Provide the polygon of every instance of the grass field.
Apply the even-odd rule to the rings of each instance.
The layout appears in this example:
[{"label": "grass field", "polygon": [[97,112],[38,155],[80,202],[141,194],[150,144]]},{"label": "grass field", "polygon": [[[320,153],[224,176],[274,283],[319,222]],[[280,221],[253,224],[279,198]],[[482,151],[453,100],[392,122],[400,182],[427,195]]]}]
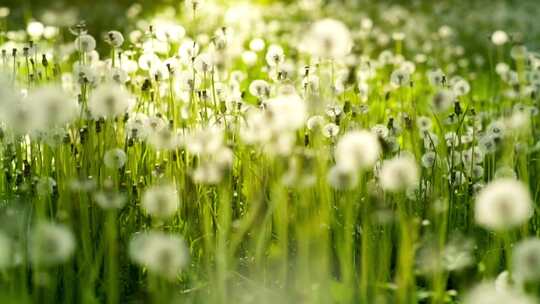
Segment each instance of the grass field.
[{"label": "grass field", "polygon": [[[150,15],[137,3],[118,13],[119,26],[83,22],[90,12],[56,9],[14,21],[33,12],[0,6],[0,303],[375,303],[402,303],[527,304],[540,302],[540,162],[539,88],[540,84],[539,22],[535,20],[540,4],[524,1],[521,6],[498,0],[483,10],[477,5],[450,1],[434,4],[304,0],[287,3],[240,3],[192,0],[155,7]],[[89,20],[99,20],[100,5]]]}]

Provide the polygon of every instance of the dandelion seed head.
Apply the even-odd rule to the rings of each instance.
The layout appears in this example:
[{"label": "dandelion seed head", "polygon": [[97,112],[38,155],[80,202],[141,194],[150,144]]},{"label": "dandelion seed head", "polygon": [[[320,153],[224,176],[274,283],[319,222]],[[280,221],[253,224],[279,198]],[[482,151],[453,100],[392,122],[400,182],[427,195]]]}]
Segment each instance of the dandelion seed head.
[{"label": "dandelion seed head", "polygon": [[122,149],[116,148],[109,150],[105,152],[104,158],[104,162],[105,166],[111,169],[118,169],[122,168],[125,165],[127,158],[126,154]]},{"label": "dandelion seed head", "polygon": [[124,42],[124,38],[121,32],[117,31],[110,31],[106,34],[105,41],[108,43],[112,46],[116,48],[118,48],[122,46]]},{"label": "dandelion seed head", "polygon": [[333,19],[323,19],[313,23],[301,44],[300,49],[305,52],[317,57],[335,59],[339,59],[349,54],[353,45],[350,32],[346,25],[341,21]]},{"label": "dandelion seed head", "polygon": [[72,256],[75,250],[75,240],[71,231],[65,225],[49,222],[42,222],[35,225],[31,233],[29,242],[29,252],[32,263],[39,266],[52,266],[64,263]]},{"label": "dandelion seed head", "polygon": [[486,228],[493,230],[504,230],[518,226],[524,223],[531,217],[533,212],[532,205],[532,201],[528,190],[525,185],[514,179],[502,178],[493,181],[486,185],[477,195],[475,201],[475,217],[477,224]]},{"label": "dandelion seed head", "polygon": [[534,238],[530,238],[522,241],[517,244],[513,251],[512,258],[512,275],[514,276],[519,280],[527,282],[540,280],[540,239]]},{"label": "dandelion seed head", "polygon": [[391,192],[395,192],[417,187],[419,180],[419,170],[416,162],[413,157],[404,154],[389,160],[383,161],[379,174],[379,180],[383,189]]},{"label": "dandelion seed head", "polygon": [[346,190],[354,188],[358,182],[358,173],[347,168],[342,167],[339,165],[334,165],[328,172],[327,179],[329,184],[334,188],[338,190]]},{"label": "dandelion seed head", "polygon": [[532,304],[536,302],[533,299],[517,290],[513,289],[497,289],[494,283],[490,282],[485,282],[487,283],[482,283],[473,288],[465,297],[464,304]]},{"label": "dandelion seed head", "polygon": [[129,254],[134,263],[146,268],[150,272],[155,275],[171,280],[181,273],[188,264],[189,260],[189,252],[184,239],[178,236],[157,231],[148,231],[150,232],[139,233],[132,237],[129,243]]},{"label": "dandelion seed head", "polygon": [[81,52],[88,53],[94,51],[96,47],[96,40],[91,35],[85,34],[81,34],[83,35],[78,36],[75,41],[75,45]]},{"label": "dandelion seed head", "polygon": [[361,169],[366,169],[372,167],[378,159],[381,152],[381,147],[376,135],[368,131],[363,130],[361,131],[350,131],[341,137],[336,146],[334,153],[337,165],[338,163],[341,168],[345,168],[351,171],[355,171]]},{"label": "dandelion seed head", "polygon": [[507,33],[501,30],[496,30],[498,31],[493,32],[491,36],[491,40],[493,44],[498,46],[506,44],[509,40],[509,37]]},{"label": "dandelion seed head", "polygon": [[88,102],[88,109],[94,118],[99,118],[103,117],[108,118],[112,118],[124,114],[129,109],[132,104],[132,102],[130,94],[117,85],[109,83],[100,85],[92,94]]},{"label": "dandelion seed head", "polygon": [[449,109],[454,103],[455,96],[453,92],[447,89],[441,89],[433,96],[432,101],[432,105],[435,112],[443,112]]},{"label": "dandelion seed head", "polygon": [[147,188],[143,195],[142,200],[142,207],[146,210],[148,214],[156,218],[161,219],[166,219],[170,218],[175,214],[179,207],[179,203],[177,191],[175,186],[171,184],[165,184],[161,185],[155,185]]}]

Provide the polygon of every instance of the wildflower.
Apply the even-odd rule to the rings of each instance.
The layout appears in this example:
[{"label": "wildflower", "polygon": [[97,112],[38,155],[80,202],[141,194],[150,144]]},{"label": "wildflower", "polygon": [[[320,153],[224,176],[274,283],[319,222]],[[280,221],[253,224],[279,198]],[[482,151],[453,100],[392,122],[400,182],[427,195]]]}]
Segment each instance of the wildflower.
[{"label": "wildflower", "polygon": [[263,39],[259,38],[254,38],[256,39],[251,40],[249,44],[250,51],[251,50],[255,52],[259,52],[262,51],[265,47],[265,42]]},{"label": "wildflower", "polygon": [[425,132],[429,131],[433,128],[432,127],[433,124],[431,119],[425,116],[421,116],[417,118],[417,125],[419,129],[422,133]]},{"label": "wildflower", "polygon": [[518,243],[513,252],[512,257],[512,274],[521,280],[526,281],[535,281],[540,280],[540,239],[535,238],[531,238],[522,241]]},{"label": "wildflower", "polygon": [[94,51],[94,50],[96,46],[96,42],[94,38],[90,35],[86,34],[81,34],[83,35],[78,36],[75,41],[75,45],[80,51],[84,53],[88,53]]},{"label": "wildflower", "polygon": [[111,189],[104,189],[98,191],[94,193],[94,199],[97,204],[103,209],[107,210],[120,209],[125,205],[126,201],[126,197],[120,193],[117,192]]},{"label": "wildflower", "polygon": [[334,165],[329,171],[327,177],[328,183],[334,188],[340,190],[346,190],[354,188],[358,182],[358,175],[356,171],[353,171],[348,168],[345,168],[339,165]]},{"label": "wildflower", "polygon": [[327,137],[328,138],[335,138],[338,134],[340,129],[339,126],[334,123],[328,123],[323,127],[322,132],[323,136]]},{"label": "wildflower", "polygon": [[480,148],[476,147],[471,147],[463,152],[462,155],[463,161],[466,166],[470,167],[471,164],[480,164],[484,161],[484,157],[485,157],[484,153]]},{"label": "wildflower", "polygon": [[324,19],[318,21],[313,24],[301,44],[301,49],[311,55],[323,58],[338,59],[343,57],[349,54],[353,44],[349,30],[346,25],[340,21],[332,19]]},{"label": "wildflower", "polygon": [[42,127],[57,126],[63,125],[69,122],[77,115],[79,111],[76,99],[71,97],[59,87],[53,86],[45,86],[31,91],[27,97],[28,101],[27,102],[32,105],[31,109],[35,112],[34,118],[37,124]]},{"label": "wildflower", "polygon": [[127,137],[132,139],[135,138],[140,138],[145,139],[148,133],[148,126],[149,120],[147,115],[143,113],[131,113],[125,125],[125,133]]},{"label": "wildflower", "polygon": [[45,26],[40,22],[36,21],[32,21],[28,23],[26,30],[29,36],[33,38],[34,39],[38,39],[43,35],[45,28]]},{"label": "wildflower", "polygon": [[315,115],[307,119],[306,124],[307,129],[309,130],[313,130],[321,128],[324,125],[325,121],[323,116],[319,115]]},{"label": "wildflower", "polygon": [[533,215],[532,202],[528,189],[520,182],[514,179],[502,178],[493,181],[484,187],[476,197],[475,210],[475,219],[478,224],[486,228],[494,230],[503,230],[515,227],[521,225]]},{"label": "wildflower", "polygon": [[74,75],[76,79],[78,84],[83,85],[87,85],[91,87],[94,87],[97,83],[98,79],[98,75],[96,70],[93,68],[89,66],[81,65],[80,63],[76,63],[73,68],[73,75]]},{"label": "wildflower", "polygon": [[345,134],[339,141],[334,151],[336,162],[340,167],[342,169],[353,171],[360,169],[366,169],[373,166],[379,157],[381,151],[381,147],[376,135],[368,131],[363,130],[361,131],[351,131]]},{"label": "wildflower", "polygon": [[519,291],[511,288],[507,289],[497,289],[493,283],[489,282],[490,283],[483,283],[473,288],[466,296],[464,300],[464,304],[531,304],[535,303],[535,301]]},{"label": "wildflower", "polygon": [[380,184],[383,189],[392,192],[396,192],[402,190],[406,190],[410,188],[416,188],[419,180],[419,171],[416,162],[412,156],[405,155],[401,155],[390,160],[385,160],[382,165],[379,175]]},{"label": "wildflower", "polygon": [[115,67],[110,70],[110,75],[109,73],[110,79],[108,80],[116,82],[118,84],[125,84],[128,80],[129,82],[130,78],[127,72],[127,71],[122,68]]},{"label": "wildflower", "polygon": [[71,231],[65,226],[61,224],[42,222],[35,226],[30,237],[29,249],[30,259],[35,265],[42,266],[53,266],[67,261],[73,254],[75,250],[75,240]]},{"label": "wildflower", "polygon": [[513,283],[510,278],[509,272],[507,271],[502,271],[497,277],[494,282],[495,287],[496,291],[504,291],[512,288]]},{"label": "wildflower", "polygon": [[466,239],[454,238],[444,249],[442,258],[445,269],[449,271],[458,271],[466,268],[474,263],[474,259],[473,252],[474,245],[472,241]]},{"label": "wildflower", "polygon": [[194,41],[190,39],[186,39],[180,46],[178,50],[178,53],[181,61],[185,64],[191,64],[199,52],[200,49],[199,44]]},{"label": "wildflower", "polygon": [[119,169],[121,168],[125,165],[126,161],[126,154],[123,150],[118,148],[114,148],[114,149],[109,150],[105,153],[104,158],[104,160],[105,166],[111,169]]},{"label": "wildflower", "polygon": [[283,63],[285,59],[284,54],[283,48],[281,46],[277,45],[273,44],[275,45],[270,45],[267,51],[265,58],[267,63],[270,67],[274,67],[279,65]]},{"label": "wildflower", "polygon": [[492,43],[498,46],[506,44],[509,40],[509,37],[507,33],[501,30],[496,30],[498,31],[493,32],[491,36],[491,39]]},{"label": "wildflower", "polygon": [[105,41],[111,45],[113,47],[117,48],[121,47],[124,42],[124,38],[122,34],[118,31],[109,31],[106,36],[105,39]]},{"label": "wildflower", "polygon": [[501,62],[497,63],[495,70],[498,75],[502,77],[507,74],[510,70],[510,68],[508,64],[504,62]]},{"label": "wildflower", "polygon": [[410,74],[404,69],[400,68],[395,70],[391,73],[390,80],[391,85],[395,88],[397,88],[405,86],[409,84],[410,78]]},{"label": "wildflower", "polygon": [[218,152],[222,148],[223,144],[223,131],[216,127],[208,127],[206,128],[202,128],[196,129],[192,131],[187,135],[186,144],[186,149],[191,153],[198,155],[212,155]]},{"label": "wildflower", "polygon": [[480,148],[484,154],[490,154],[495,152],[497,147],[495,139],[495,137],[491,135],[484,135],[479,139],[479,143],[478,143]]},{"label": "wildflower", "polygon": [[131,259],[137,264],[144,267],[152,274],[172,280],[186,267],[189,261],[189,252],[184,240],[178,236],[157,231],[151,231],[137,234],[129,241],[129,254]]},{"label": "wildflower", "polygon": [[429,151],[424,154],[421,159],[421,163],[423,167],[429,169],[433,168],[434,165],[437,157],[436,153],[432,151]]},{"label": "wildflower", "polygon": [[296,94],[286,94],[267,100],[267,111],[271,113],[272,117],[272,123],[270,127],[274,128],[274,130],[296,130],[304,125],[305,121],[307,118],[307,108],[305,102]]},{"label": "wildflower", "polygon": [[200,53],[194,60],[194,67],[197,72],[203,73],[207,73],[211,71],[214,65],[214,58],[208,53]]},{"label": "wildflower", "polygon": [[256,64],[258,58],[256,53],[252,51],[247,51],[242,53],[242,61],[248,66],[252,66]]},{"label": "wildflower", "polygon": [[127,92],[117,85],[111,84],[105,84],[98,87],[91,96],[88,102],[88,109],[94,118],[98,118],[102,117],[111,118],[124,114],[130,106],[130,96]]},{"label": "wildflower", "polygon": [[222,177],[222,172],[221,168],[212,162],[205,162],[196,167],[192,174],[193,182],[201,184],[208,184],[210,185],[217,184],[221,181]]},{"label": "wildflower", "polygon": [[462,96],[468,94],[470,90],[470,84],[464,79],[460,77],[456,77],[458,78],[452,79],[451,84],[452,90],[456,97],[457,96]]},{"label": "wildflower", "polygon": [[57,184],[55,180],[53,178],[49,177],[43,177],[39,179],[37,183],[36,188],[38,195],[43,196],[47,196],[52,194],[54,189],[55,188]]},{"label": "wildflower", "polygon": [[142,199],[142,206],[148,213],[150,215],[159,219],[166,219],[172,217],[176,212],[179,207],[179,203],[176,188],[174,185],[166,184],[168,185],[156,185],[149,188],[144,192]]},{"label": "wildflower", "polygon": [[166,126],[155,129],[152,129],[148,134],[146,139],[155,149],[160,150],[173,150],[179,147],[182,143],[180,134],[176,131]]},{"label": "wildflower", "polygon": [[362,101],[362,102],[366,102],[368,100],[369,94],[369,86],[367,83],[363,82],[359,82],[358,85],[358,92],[359,96]]},{"label": "wildflower", "polygon": [[270,87],[268,83],[266,81],[262,80],[253,80],[249,86],[249,92],[254,96],[260,99],[265,99],[269,97],[270,93]]},{"label": "wildflower", "polygon": [[455,96],[453,92],[449,90],[445,89],[441,89],[433,96],[432,101],[432,105],[435,112],[443,112],[447,110],[454,104],[454,100]]},{"label": "wildflower", "polygon": [[387,138],[389,134],[389,130],[388,129],[385,125],[381,124],[376,124],[371,128],[371,132],[372,132],[380,138],[383,139]]},{"label": "wildflower", "polygon": [[159,41],[166,42],[177,42],[181,40],[185,36],[186,32],[184,27],[178,24],[172,22],[162,21],[154,25],[154,29],[156,37]]},{"label": "wildflower", "polygon": [[161,61],[157,55],[155,53],[151,52],[147,52],[143,54],[138,58],[138,62],[139,68],[145,71],[148,71],[161,65]]}]

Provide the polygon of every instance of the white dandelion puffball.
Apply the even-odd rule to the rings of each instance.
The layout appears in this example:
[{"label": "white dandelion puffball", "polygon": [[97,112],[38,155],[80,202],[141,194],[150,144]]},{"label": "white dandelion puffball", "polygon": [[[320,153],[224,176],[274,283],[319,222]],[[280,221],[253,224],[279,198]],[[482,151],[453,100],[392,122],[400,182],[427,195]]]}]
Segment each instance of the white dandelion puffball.
[{"label": "white dandelion puffball", "polygon": [[117,48],[121,47],[124,42],[124,38],[121,32],[117,31],[109,31],[107,34],[105,39],[107,43],[116,48]]},{"label": "white dandelion puffball", "polygon": [[392,159],[383,161],[379,176],[382,189],[392,192],[395,192],[414,188],[418,185],[419,177],[419,171],[418,166],[415,160],[412,156],[402,155]]},{"label": "white dandelion puffball", "polygon": [[262,99],[267,98],[270,94],[270,85],[264,80],[256,79],[258,80],[253,80],[250,84],[248,89],[251,95],[252,95],[260,99]]},{"label": "white dandelion puffball", "polygon": [[494,283],[488,282],[490,283],[483,283],[473,288],[466,296],[463,303],[466,304],[531,304],[536,303],[533,299],[524,294],[519,291],[515,290],[511,288],[503,289],[497,289]]},{"label": "white dandelion puffball", "polygon": [[503,178],[493,181],[484,187],[476,197],[475,208],[475,217],[477,224],[489,229],[498,230],[503,230],[515,227],[521,225],[531,217],[533,213],[532,200],[529,192],[524,184],[514,179]]},{"label": "white dandelion puffball", "polygon": [[328,171],[327,178],[328,182],[333,189],[342,190],[348,190],[353,188],[357,185],[358,181],[358,174],[356,171],[352,171],[342,167],[339,165],[335,165]]},{"label": "white dandelion puffball", "polygon": [[507,33],[501,30],[496,30],[498,31],[493,32],[491,36],[491,40],[493,44],[498,45],[502,45],[506,44],[509,40],[509,37]]},{"label": "white dandelion puffball", "polygon": [[88,53],[94,51],[96,47],[96,40],[91,35],[85,34],[81,34],[83,35],[78,36],[75,41],[75,47],[81,51],[81,52]]},{"label": "white dandelion puffball", "polygon": [[132,260],[137,264],[144,267],[153,274],[164,277],[168,279],[174,279],[187,265],[189,261],[189,252],[184,239],[178,236],[157,231],[149,231],[151,232],[141,233],[134,236],[129,243],[129,254]]},{"label": "white dandelion puffball", "polygon": [[512,256],[512,275],[521,280],[526,281],[536,281],[540,280],[540,239],[536,238],[531,238],[522,241],[515,246]]},{"label": "white dandelion puffball", "polygon": [[454,93],[450,90],[446,89],[442,89],[435,94],[432,99],[432,103],[433,109],[436,112],[443,112],[451,108],[454,103],[455,97]]},{"label": "white dandelion puffball", "polygon": [[45,86],[31,91],[27,97],[28,103],[32,105],[32,109],[37,113],[34,118],[39,126],[45,127],[56,126],[61,126],[69,122],[77,116],[79,109],[76,98],[70,96],[59,87],[55,86]]},{"label": "white dandelion puffball", "polygon": [[109,150],[105,153],[104,158],[104,162],[106,167],[113,169],[119,169],[121,168],[125,165],[127,157],[125,152],[121,149],[117,148],[116,148]]},{"label": "white dandelion puffball", "polygon": [[129,109],[131,98],[130,94],[124,90],[123,90],[121,86],[114,84],[103,84],[94,91],[88,102],[88,109],[94,118],[102,118],[100,117],[112,118],[124,114]]},{"label": "white dandelion puffball", "polygon": [[98,206],[105,210],[121,209],[125,204],[127,200],[125,196],[120,193],[114,191],[108,190],[101,190],[94,193],[94,199]]},{"label": "white dandelion puffball", "polygon": [[40,223],[35,226],[30,237],[29,252],[32,263],[41,266],[52,266],[60,264],[68,260],[73,255],[75,248],[75,239],[71,231],[65,226],[61,224],[51,223]]},{"label": "white dandelion puffball", "polygon": [[177,193],[175,185],[157,185],[151,187],[146,190],[142,198],[142,207],[146,210],[148,214],[154,217],[161,219],[166,219],[172,217],[176,212],[179,207],[179,202]]},{"label": "white dandelion puffball", "polygon": [[301,50],[310,54],[313,56],[324,58],[338,59],[348,55],[351,50],[353,43],[350,32],[346,25],[340,21],[332,19],[324,19],[316,22],[312,25],[310,30],[301,43]]},{"label": "white dandelion puffball", "polygon": [[285,58],[284,51],[282,47],[278,45],[274,44],[269,46],[266,54],[265,57],[267,63],[270,67],[274,67],[284,62]]},{"label": "white dandelion puffball", "polygon": [[305,103],[300,96],[293,94],[288,94],[275,97],[266,101],[268,111],[272,113],[271,127],[275,130],[295,130],[303,126],[307,118],[307,108]]},{"label": "white dandelion puffball", "polygon": [[335,155],[336,163],[342,167],[352,171],[360,169],[365,169],[373,166],[381,153],[381,147],[378,138],[371,131],[362,130],[360,131],[352,131],[345,134],[339,141],[334,151]]}]

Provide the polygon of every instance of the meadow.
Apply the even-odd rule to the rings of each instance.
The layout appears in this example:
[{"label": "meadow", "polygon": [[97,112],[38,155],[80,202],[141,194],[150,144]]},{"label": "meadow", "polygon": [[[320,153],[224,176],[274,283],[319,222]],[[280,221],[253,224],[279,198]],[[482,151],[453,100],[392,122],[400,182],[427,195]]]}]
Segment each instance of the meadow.
[{"label": "meadow", "polygon": [[540,302],[540,115],[540,23],[536,20],[540,5],[532,1],[514,7],[506,1],[479,1],[469,6],[459,2],[393,4],[389,1],[290,1],[286,3],[187,0],[160,5],[150,13],[138,3],[119,11],[114,27],[98,23],[99,12],[85,22],[85,14],[56,8],[14,23],[14,17],[33,15],[0,5],[0,303],[259,303],[333,303],[532,304]]}]

